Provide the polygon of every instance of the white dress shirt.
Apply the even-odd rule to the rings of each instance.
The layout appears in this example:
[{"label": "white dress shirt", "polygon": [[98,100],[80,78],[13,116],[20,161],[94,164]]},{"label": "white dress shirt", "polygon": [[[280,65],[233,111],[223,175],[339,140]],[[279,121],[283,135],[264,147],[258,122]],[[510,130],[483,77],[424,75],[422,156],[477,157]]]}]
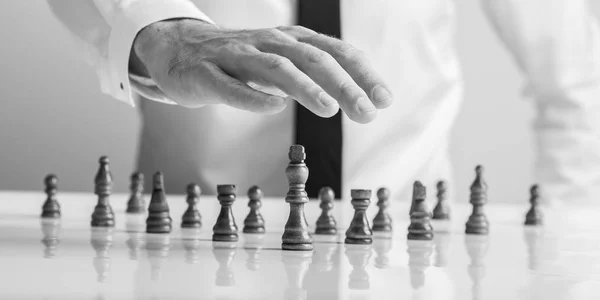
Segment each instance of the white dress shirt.
[{"label": "white dress shirt", "polygon": [[[367,188],[390,187],[394,198],[409,198],[412,182],[417,179],[423,181],[433,194],[434,182],[441,179],[452,181],[448,152],[449,134],[461,104],[463,89],[460,67],[453,45],[454,17],[453,3],[449,0],[400,1],[396,0],[341,0],[342,38],[363,51],[390,86],[396,101],[390,108],[381,111],[374,122],[362,126],[343,117],[343,158],[342,177],[343,197],[348,198],[350,188]],[[534,127],[537,145],[536,179],[553,198],[568,201],[587,201],[600,194],[600,94],[599,76],[600,58],[598,25],[588,11],[585,0],[484,0],[482,6],[528,80],[527,93],[536,100],[538,114]],[[191,110],[144,99],[140,104],[143,122],[138,163],[140,170],[148,175],[158,169],[164,171],[167,188],[180,189],[189,181],[199,182],[206,193],[214,193],[216,183],[235,183],[243,191],[251,185],[259,184],[268,196],[282,196],[288,190],[284,171],[294,130],[292,105],[279,115],[263,116],[220,105]],[[87,59],[97,69],[101,90],[133,106],[135,94],[141,94],[158,101],[169,102],[160,91],[152,91],[130,79],[128,72],[129,53],[137,32],[152,22],[181,17],[201,19],[228,28],[260,28],[295,24],[296,0],[91,0],[78,2],[79,8],[48,0],[56,15],[82,40]],[[70,14],[84,14],[85,25],[66,17]]]}]

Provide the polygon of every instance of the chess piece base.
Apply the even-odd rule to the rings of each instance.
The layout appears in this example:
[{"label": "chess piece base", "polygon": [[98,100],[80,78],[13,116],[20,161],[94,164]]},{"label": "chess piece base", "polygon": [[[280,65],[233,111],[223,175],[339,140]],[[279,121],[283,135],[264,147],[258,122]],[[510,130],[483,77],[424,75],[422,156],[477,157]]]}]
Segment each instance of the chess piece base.
[{"label": "chess piece base", "polygon": [[312,243],[305,243],[301,244],[295,243],[282,243],[282,250],[297,251],[311,251],[313,250],[313,246]]},{"label": "chess piece base", "polygon": [[390,225],[378,225],[374,224],[372,231],[377,232],[392,232],[392,226]]},{"label": "chess piece base", "polygon": [[345,241],[346,244],[372,244],[372,238],[346,238]]},{"label": "chess piece base", "polygon": [[199,222],[182,222],[181,227],[182,228],[187,228],[198,229],[202,227],[202,224]]},{"label": "chess piece base", "polygon": [[432,240],[433,238],[433,233],[418,233],[420,234],[412,233],[408,233],[407,235],[407,239],[410,240]]},{"label": "chess piece base", "polygon": [[316,228],[315,233],[315,234],[320,235],[336,235],[337,233],[337,228],[333,227],[334,228]]},{"label": "chess piece base", "polygon": [[153,226],[147,226],[146,228],[146,232],[149,233],[170,233],[172,228],[171,225],[157,225]]},{"label": "chess piece base", "polygon": [[237,242],[238,240],[238,235],[234,233],[235,234],[213,234],[212,239],[213,241],[224,242]]},{"label": "chess piece base", "polygon": [[261,234],[265,233],[265,228],[263,227],[253,227],[245,226],[243,229],[243,233],[257,234]]}]

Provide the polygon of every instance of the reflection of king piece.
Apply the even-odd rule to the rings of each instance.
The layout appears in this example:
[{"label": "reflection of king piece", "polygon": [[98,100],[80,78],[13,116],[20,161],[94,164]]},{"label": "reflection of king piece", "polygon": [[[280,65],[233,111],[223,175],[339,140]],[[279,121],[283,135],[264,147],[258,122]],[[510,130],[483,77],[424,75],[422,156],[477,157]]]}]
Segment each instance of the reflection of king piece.
[{"label": "reflection of king piece", "polygon": [[57,218],[53,219],[47,218],[43,218],[40,223],[43,236],[41,243],[45,246],[44,253],[44,258],[53,258],[57,255],[58,246],[60,243],[59,236],[61,229],[61,220]]},{"label": "reflection of king piece", "polygon": [[416,290],[424,286],[425,282],[425,271],[430,267],[431,263],[431,258],[433,250],[433,242],[429,240],[407,240],[407,250],[409,257],[409,268],[411,284],[412,288]]},{"label": "reflection of king piece", "polygon": [[487,235],[465,235],[465,241],[466,249],[471,261],[468,267],[468,272],[472,282],[472,299],[477,300],[484,298],[481,292],[481,284],[486,272],[483,260],[489,248],[489,240]]},{"label": "reflection of king piece", "polygon": [[93,264],[97,274],[97,282],[105,282],[110,272],[111,266],[110,250],[112,246],[113,242],[113,228],[109,227],[93,227],[91,230],[91,244],[97,254],[93,260]]},{"label": "reflection of king piece", "polygon": [[236,242],[223,242],[213,241],[213,247],[212,252],[215,259],[219,263],[219,268],[217,269],[215,283],[217,286],[221,286],[226,287],[235,286],[235,279],[232,267],[232,263],[236,254],[237,246]]},{"label": "reflection of king piece", "polygon": [[313,252],[308,252],[302,251],[296,252],[284,251],[280,254],[282,255],[282,260],[288,280],[288,284],[284,292],[284,299],[307,299],[307,291],[303,287],[303,282],[309,266],[312,261]]},{"label": "reflection of king piece", "polygon": [[352,290],[368,290],[370,287],[369,275],[366,269],[368,263],[371,256],[372,250],[372,245],[368,244],[357,244],[353,245],[349,244],[345,244],[345,253],[352,268],[352,269],[349,275],[348,288]]},{"label": "reflection of king piece", "polygon": [[146,248],[147,252],[147,257],[150,264],[151,272],[151,280],[156,281],[160,280],[161,271],[163,263],[168,258],[170,251],[170,239],[169,235],[159,234],[147,234]]}]

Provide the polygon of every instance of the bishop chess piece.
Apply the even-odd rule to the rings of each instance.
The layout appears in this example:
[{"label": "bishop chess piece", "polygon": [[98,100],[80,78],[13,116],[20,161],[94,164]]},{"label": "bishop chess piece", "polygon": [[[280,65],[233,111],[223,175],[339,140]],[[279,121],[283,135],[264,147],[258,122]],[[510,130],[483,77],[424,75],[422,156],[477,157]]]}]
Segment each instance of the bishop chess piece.
[{"label": "bishop chess piece", "polygon": [[186,201],[188,206],[182,217],[181,228],[192,228],[197,229],[201,228],[202,224],[201,220],[201,216],[197,208],[201,191],[200,187],[197,184],[189,183],[186,189],[186,195],[187,193]]},{"label": "bishop chess piece", "polygon": [[170,243],[170,235],[147,235],[146,249],[147,253],[147,258],[150,264],[150,275],[152,281],[159,281],[161,276],[162,268],[163,264],[167,261],[170,251],[171,246]]},{"label": "bishop chess piece", "polygon": [[472,281],[472,299],[483,299],[481,284],[486,273],[486,268],[484,263],[484,259],[487,253],[489,246],[489,240],[487,235],[467,235],[465,238],[465,243],[468,255],[471,261],[468,267],[468,273]]},{"label": "bishop chess piece", "polygon": [[261,199],[262,201],[263,194],[261,190],[258,186],[252,186],[247,192],[249,200],[248,205],[250,211],[244,221],[243,233],[256,233],[260,234],[265,233],[265,225],[264,220],[260,212],[260,208],[262,205]]},{"label": "bishop chess piece", "polygon": [[260,266],[260,258],[261,252],[264,247],[264,239],[265,235],[259,234],[250,234],[245,236],[244,241],[245,241],[243,246],[244,250],[247,255],[246,266],[248,270],[255,271],[259,270]]},{"label": "bishop chess piece", "polygon": [[288,283],[284,291],[284,297],[281,299],[307,299],[307,291],[303,288],[304,284],[304,280],[309,267],[312,261],[313,252],[300,251],[296,252],[286,251],[281,251],[282,258],[282,262],[287,275]]},{"label": "bishop chess piece", "polygon": [[349,227],[346,232],[345,244],[371,244],[373,234],[366,216],[366,210],[370,204],[371,190],[365,189],[353,189],[351,192],[351,203],[355,211]]},{"label": "bishop chess piece", "polygon": [[45,246],[44,253],[44,258],[50,259],[55,257],[57,253],[58,249],[58,245],[60,244],[60,240],[59,236],[61,229],[61,222],[60,218],[43,218],[41,221],[41,228],[43,236],[41,243]]},{"label": "bishop chess piece", "polygon": [[226,242],[220,242],[216,241],[218,242],[213,242],[213,247],[212,252],[215,259],[218,262],[219,266],[216,273],[216,277],[215,282],[216,286],[221,286],[226,287],[235,286],[235,278],[232,266],[232,263],[236,254],[237,248],[236,243]]},{"label": "bishop chess piece", "polygon": [[476,177],[470,188],[470,202],[473,207],[472,213],[469,218],[466,224],[466,234],[488,234],[489,230],[489,223],[483,209],[484,204],[487,202],[487,191],[488,187],[487,184],[483,178],[483,167],[479,165],[475,169],[476,173]]},{"label": "bishop chess piece", "polygon": [[324,187],[320,189],[318,197],[320,201],[321,214],[316,222],[316,227],[315,234],[322,235],[337,235],[336,221],[331,211],[334,205],[333,201],[335,197],[335,194],[332,188],[328,187]]},{"label": "bishop chess piece", "polygon": [[376,255],[374,264],[376,268],[381,269],[385,269],[389,267],[389,262],[390,260],[388,256],[389,253],[392,248],[393,244],[391,239],[376,239],[373,244]]},{"label": "bishop chess piece", "polygon": [[409,268],[411,285],[414,290],[419,289],[424,286],[425,282],[425,272],[431,265],[431,258],[433,251],[433,242],[430,240],[407,240],[407,252],[409,256]]},{"label": "bishop chess piece", "polygon": [[531,206],[529,210],[526,214],[525,225],[536,226],[543,224],[543,216],[540,210],[539,206],[540,194],[540,187],[536,184],[530,187],[530,199],[529,201]]},{"label": "bishop chess piece", "polygon": [[105,228],[99,227],[97,228],[93,228],[91,234],[91,240],[90,242],[96,253],[96,255],[93,260],[93,264],[96,271],[97,277],[97,282],[105,282],[109,275],[112,263],[110,256],[110,251],[112,247],[113,241],[113,228]]},{"label": "bishop chess piece", "polygon": [[372,250],[371,245],[367,244],[368,245],[346,245],[345,248],[346,248],[345,253],[348,259],[352,269],[349,275],[348,288],[352,290],[368,290],[370,287],[370,279],[369,274],[366,270],[366,267],[372,254]]},{"label": "bishop chess piece", "polygon": [[100,165],[97,173],[95,177],[95,193],[98,197],[97,204],[92,215],[91,226],[94,227],[114,227],[115,221],[114,213],[109,201],[112,190],[112,176],[109,167],[109,158],[106,156],[102,156],[99,160]]},{"label": "bishop chess piece", "polygon": [[304,204],[308,202],[308,197],[305,189],[305,185],[309,175],[309,171],[304,161],[306,157],[303,145],[291,145],[288,155],[290,162],[286,170],[286,174],[289,184],[289,190],[285,199],[286,203],[290,204],[290,214],[285,226],[284,232],[282,236],[282,250],[309,251],[313,250],[313,240],[308,227],[304,213]]},{"label": "bishop chess piece", "polygon": [[438,181],[437,186],[436,184],[437,190],[437,203],[433,210],[433,214],[432,219],[437,220],[450,220],[450,211],[449,206],[447,202],[447,183],[444,181]]},{"label": "bishop chess piece", "polygon": [[215,224],[213,227],[213,234],[212,241],[231,242],[238,242],[238,229],[232,211],[232,206],[236,198],[236,186],[231,184],[217,185],[217,197],[220,203],[221,208]]},{"label": "bishop chess piece", "polygon": [[127,213],[135,214],[144,213],[146,209],[146,205],[143,198],[144,184],[144,177],[143,173],[135,172],[130,177],[130,197],[127,203],[127,207],[126,212]]},{"label": "bishop chess piece", "polygon": [[41,218],[61,218],[61,213],[60,206],[57,199],[56,194],[57,194],[58,178],[55,174],[50,174],[46,176],[44,181],[45,185],[45,192],[47,196],[45,201],[42,207],[42,211]]},{"label": "bishop chess piece", "polygon": [[430,215],[425,201],[426,197],[426,189],[420,181],[415,181],[413,185],[413,196],[410,215],[411,222],[408,228],[408,233],[407,238],[410,240],[433,240],[433,229],[430,222]]},{"label": "bishop chess piece", "polygon": [[153,189],[148,211],[148,216],[146,220],[146,233],[170,233],[172,228],[172,220],[170,216],[170,210],[167,202],[165,189],[164,188],[164,180],[162,172],[156,172],[153,177]]},{"label": "bishop chess piece", "polygon": [[377,192],[377,196],[378,200],[377,205],[380,208],[373,220],[373,228],[372,228],[374,232],[383,232],[387,233],[392,231],[392,220],[388,212],[390,192],[388,188],[380,188]]}]

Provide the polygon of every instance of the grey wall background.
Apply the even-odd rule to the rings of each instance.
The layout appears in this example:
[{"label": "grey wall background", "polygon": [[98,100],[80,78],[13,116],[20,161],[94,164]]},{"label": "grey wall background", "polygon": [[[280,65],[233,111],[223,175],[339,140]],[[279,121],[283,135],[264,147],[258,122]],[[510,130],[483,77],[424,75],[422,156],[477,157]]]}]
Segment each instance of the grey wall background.
[{"label": "grey wall background", "polygon": [[[10,5],[2,5],[0,12],[0,62],[0,190],[41,190],[43,176],[50,171],[58,173],[61,180],[61,190],[92,192],[98,157],[103,154],[110,155],[116,191],[127,192],[128,176],[134,165],[138,130],[140,123],[137,111],[100,93],[94,71],[85,64],[68,33],[50,12],[45,1],[10,1]],[[530,104],[519,96],[523,80],[509,56],[492,31],[479,7],[478,1],[457,1],[458,29],[456,43],[462,61],[465,81],[465,104],[453,132],[451,152],[456,176],[458,201],[467,201],[468,187],[473,177],[475,164],[481,163],[486,165],[491,201],[527,202],[527,191],[532,179],[533,145],[530,122],[534,113]]]}]

